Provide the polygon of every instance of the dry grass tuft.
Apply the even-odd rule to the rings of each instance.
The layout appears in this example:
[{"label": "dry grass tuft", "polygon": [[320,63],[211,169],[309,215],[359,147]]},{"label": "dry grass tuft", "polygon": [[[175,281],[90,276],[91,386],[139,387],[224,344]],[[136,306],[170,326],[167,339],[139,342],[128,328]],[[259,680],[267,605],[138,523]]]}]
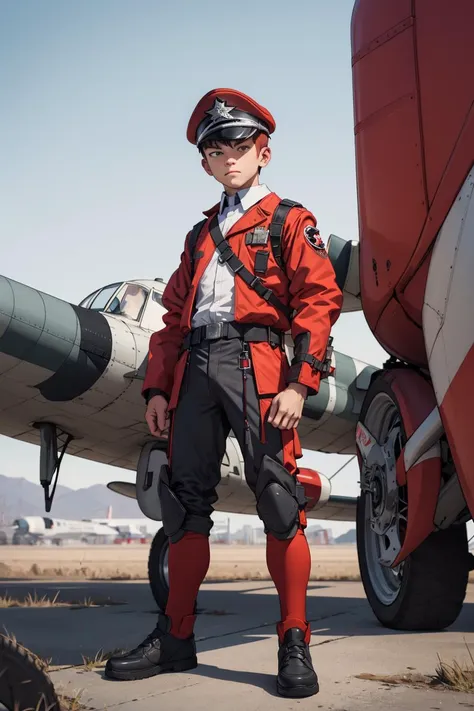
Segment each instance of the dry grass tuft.
[{"label": "dry grass tuft", "polygon": [[60,592],[59,590],[52,599],[46,595],[39,597],[35,590],[34,594],[28,593],[23,600],[14,598],[9,595],[0,596],[0,608],[11,608],[15,607],[30,608],[60,607],[62,608],[79,609],[124,604],[124,603],[113,601],[109,599],[105,600],[94,600],[90,596],[81,601],[62,601],[58,600]]},{"label": "dry grass tuft", "polygon": [[125,653],[125,650],[117,648],[110,651],[106,652],[102,649],[99,650],[93,658],[82,655],[84,669],[89,670],[104,667],[109,658]]},{"label": "dry grass tuft", "polygon": [[79,690],[78,692],[74,692],[74,696],[66,695],[62,694],[58,694],[58,698],[60,703],[60,711],[81,711],[87,707],[82,703],[81,698],[85,690]]},{"label": "dry grass tuft", "polygon": [[439,664],[435,671],[434,681],[438,684],[455,691],[471,693],[474,692],[474,659],[468,645],[464,639],[470,660],[471,661],[461,664],[455,659],[450,665],[442,661],[438,655]]},{"label": "dry grass tuft", "polygon": [[15,599],[8,595],[0,596],[0,608],[21,607],[44,607],[59,606],[65,604],[57,601],[59,594],[59,590],[52,600],[45,595],[39,598],[35,590],[34,596],[30,593],[28,593],[23,600]]},{"label": "dry grass tuft", "polygon": [[456,660],[449,664],[441,660],[438,654],[439,665],[436,668],[434,675],[427,676],[416,672],[404,674],[389,675],[365,673],[357,675],[356,678],[374,681],[389,685],[408,685],[420,688],[433,687],[439,688],[441,687],[448,690],[466,693],[474,693],[474,658],[465,640],[464,639],[470,660],[462,665]]},{"label": "dry grass tuft", "polygon": [[418,673],[413,673],[389,675],[379,674],[363,673],[356,676],[359,679],[373,681],[388,685],[408,685],[420,688],[429,685],[433,685],[430,680],[430,678]]}]

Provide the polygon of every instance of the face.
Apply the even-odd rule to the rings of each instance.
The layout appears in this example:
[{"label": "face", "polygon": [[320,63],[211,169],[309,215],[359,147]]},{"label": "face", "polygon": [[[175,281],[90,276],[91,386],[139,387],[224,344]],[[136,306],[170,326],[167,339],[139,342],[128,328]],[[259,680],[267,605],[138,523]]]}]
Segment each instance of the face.
[{"label": "face", "polygon": [[257,153],[257,148],[252,139],[250,138],[242,143],[227,146],[219,143],[217,148],[208,148],[204,149],[205,157],[202,161],[203,168],[207,173],[221,183],[229,194],[233,194],[239,190],[258,184],[258,169],[267,165],[271,157],[271,150],[267,145]]}]

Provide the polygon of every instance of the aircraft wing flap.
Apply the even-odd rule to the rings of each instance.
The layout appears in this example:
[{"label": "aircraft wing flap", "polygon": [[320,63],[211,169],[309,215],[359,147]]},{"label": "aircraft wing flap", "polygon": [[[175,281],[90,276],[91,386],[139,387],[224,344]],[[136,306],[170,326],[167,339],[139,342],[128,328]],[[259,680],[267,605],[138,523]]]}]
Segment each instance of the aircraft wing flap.
[{"label": "aircraft wing flap", "polygon": [[330,520],[337,521],[356,521],[356,515],[357,497],[349,497],[332,495],[325,504],[318,508],[308,511],[306,515],[308,519]]}]

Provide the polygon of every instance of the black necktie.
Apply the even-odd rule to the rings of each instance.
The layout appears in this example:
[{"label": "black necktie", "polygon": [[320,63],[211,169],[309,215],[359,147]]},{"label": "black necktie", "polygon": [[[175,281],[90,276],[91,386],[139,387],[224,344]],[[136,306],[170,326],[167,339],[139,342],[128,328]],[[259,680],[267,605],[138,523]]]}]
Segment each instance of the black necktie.
[{"label": "black necktie", "polygon": [[227,196],[229,195],[225,194],[222,207],[222,211],[229,207],[235,207],[241,203],[240,199],[238,194],[236,192],[236,194],[232,196]]}]

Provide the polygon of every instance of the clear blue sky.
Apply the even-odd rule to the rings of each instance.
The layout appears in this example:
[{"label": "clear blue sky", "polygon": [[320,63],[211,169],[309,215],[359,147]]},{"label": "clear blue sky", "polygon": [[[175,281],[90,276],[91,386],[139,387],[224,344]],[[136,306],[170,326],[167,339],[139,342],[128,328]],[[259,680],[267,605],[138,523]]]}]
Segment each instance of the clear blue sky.
[{"label": "clear blue sky", "polygon": [[[220,186],[202,170],[197,149],[186,141],[185,131],[190,114],[201,96],[214,87],[232,87],[248,93],[272,112],[278,125],[272,141],[273,159],[261,179],[281,196],[299,200],[315,213],[324,239],[332,232],[346,238],[358,239],[353,122],[350,29],[353,0],[241,1],[237,3],[143,0],[84,0],[74,3],[61,0],[7,0],[0,4],[0,93],[2,97],[0,143],[0,237],[4,275],[75,303],[101,285],[123,279],[160,276],[167,280],[177,264],[186,232],[220,196]],[[368,329],[361,314],[342,316],[333,332],[337,349],[379,366],[386,356]],[[0,473],[38,480],[39,448],[1,437]],[[65,456],[60,483],[76,488],[121,477],[121,470]],[[306,453],[303,462],[330,475],[347,460],[343,456]],[[334,481],[334,493],[357,495],[358,468],[353,461]],[[349,526],[333,526],[338,533]]]}]

